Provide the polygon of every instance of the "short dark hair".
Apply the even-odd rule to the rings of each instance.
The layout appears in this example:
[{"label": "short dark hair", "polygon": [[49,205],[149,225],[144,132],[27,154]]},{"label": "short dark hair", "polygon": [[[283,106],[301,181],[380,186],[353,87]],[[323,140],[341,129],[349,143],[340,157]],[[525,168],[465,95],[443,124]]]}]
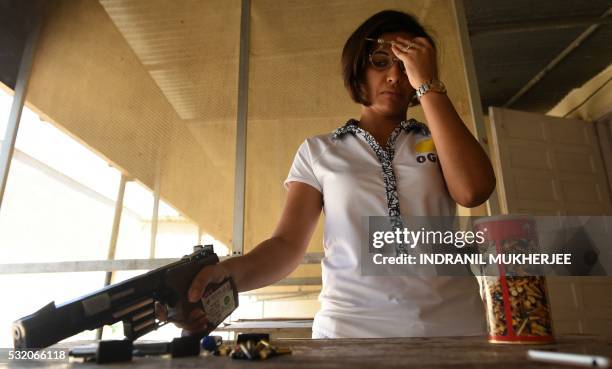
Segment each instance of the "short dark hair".
[{"label": "short dark hair", "polygon": [[[354,31],[345,43],[342,53],[341,59],[344,84],[354,102],[368,106],[370,103],[363,93],[362,86],[365,82],[365,71],[368,65],[369,52],[372,50],[367,44],[374,44],[364,39],[366,38],[377,38],[385,33],[396,32],[405,32],[417,37],[424,37],[428,39],[435,48],[435,43],[431,36],[426,32],[421,24],[411,15],[403,12],[391,10],[385,10],[375,14],[369,18]],[[411,105],[417,105],[419,100],[415,100]]]}]

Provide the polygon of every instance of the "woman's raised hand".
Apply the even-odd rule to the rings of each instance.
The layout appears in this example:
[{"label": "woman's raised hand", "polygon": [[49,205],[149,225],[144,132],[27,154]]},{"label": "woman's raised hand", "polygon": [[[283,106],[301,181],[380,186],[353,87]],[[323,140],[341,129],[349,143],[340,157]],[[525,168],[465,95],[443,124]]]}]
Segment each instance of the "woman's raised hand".
[{"label": "woman's raised hand", "polygon": [[394,54],[403,62],[409,82],[414,89],[418,89],[422,84],[428,82],[437,77],[437,66],[436,51],[432,44],[424,37],[417,37],[410,40],[402,37],[397,37],[391,48]]}]

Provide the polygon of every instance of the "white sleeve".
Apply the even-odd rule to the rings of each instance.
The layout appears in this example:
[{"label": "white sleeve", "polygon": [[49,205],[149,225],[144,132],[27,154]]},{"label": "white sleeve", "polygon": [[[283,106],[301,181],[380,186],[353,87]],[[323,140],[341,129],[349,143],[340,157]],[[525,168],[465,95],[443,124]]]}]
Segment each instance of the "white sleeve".
[{"label": "white sleeve", "polygon": [[296,154],[287,178],[284,182],[284,185],[287,190],[288,184],[295,181],[305,183],[313,187],[322,193],[322,187],[316,176],[313,168],[314,162],[308,141],[304,141],[301,145]]}]

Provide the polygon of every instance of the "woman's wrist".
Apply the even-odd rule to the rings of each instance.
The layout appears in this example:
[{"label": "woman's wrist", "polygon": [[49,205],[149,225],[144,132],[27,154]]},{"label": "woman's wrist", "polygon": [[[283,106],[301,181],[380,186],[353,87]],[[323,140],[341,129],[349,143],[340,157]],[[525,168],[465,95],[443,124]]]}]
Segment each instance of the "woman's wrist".
[{"label": "woman's wrist", "polygon": [[244,256],[237,256],[235,257],[231,257],[219,263],[218,266],[223,269],[224,275],[231,277],[233,280],[235,285],[239,292],[242,291],[240,287],[242,283],[241,282],[242,280],[240,271],[245,268],[241,268],[240,265]]},{"label": "woman's wrist", "polygon": [[419,101],[428,94],[435,93],[439,94],[446,95],[447,91],[445,86],[439,79],[433,78],[424,82],[416,88],[416,95]]}]

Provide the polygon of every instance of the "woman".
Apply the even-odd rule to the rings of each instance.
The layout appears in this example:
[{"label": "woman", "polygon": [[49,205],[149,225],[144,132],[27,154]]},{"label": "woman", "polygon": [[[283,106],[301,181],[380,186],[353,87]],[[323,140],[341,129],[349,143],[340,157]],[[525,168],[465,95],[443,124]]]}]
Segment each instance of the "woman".
[{"label": "woman", "polygon": [[[288,194],[284,210],[273,235],[244,256],[235,257],[201,270],[189,289],[189,300],[196,302],[208,284],[232,276],[240,292],[269,285],[289,275],[301,262],[322,209],[325,213],[325,256],[322,262],[321,310],[316,315],[313,327],[313,337],[363,337],[475,335],[484,333],[484,317],[475,282],[471,279],[443,277],[370,277],[361,275],[357,264],[361,242],[359,236],[362,216],[435,215],[454,215],[457,203],[467,207],[477,206],[487,200],[495,185],[493,170],[485,153],[464,125],[447,96],[443,84],[437,80],[436,50],[432,39],[410,15],[394,11],[383,11],[366,20],[347,40],[342,55],[344,81],[352,99],[361,105],[360,120],[350,120],[333,133],[307,139],[299,149],[285,184]],[[186,321],[179,324],[189,331],[202,331],[207,319],[200,310],[194,310]],[[408,107],[420,102],[429,125],[406,119]]]}]

